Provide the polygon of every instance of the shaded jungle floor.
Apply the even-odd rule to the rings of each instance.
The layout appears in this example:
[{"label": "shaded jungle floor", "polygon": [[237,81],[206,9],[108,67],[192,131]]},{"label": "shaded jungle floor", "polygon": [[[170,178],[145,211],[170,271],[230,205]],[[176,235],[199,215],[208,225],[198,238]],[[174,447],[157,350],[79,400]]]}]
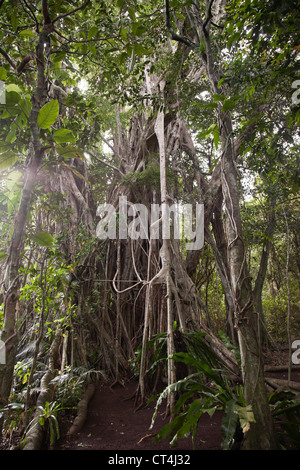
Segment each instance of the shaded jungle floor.
[{"label": "shaded jungle floor", "polygon": [[[153,443],[153,434],[162,428],[168,421],[164,414],[165,408],[163,403],[158,411],[158,415],[153,428],[149,430],[154,410],[154,403],[137,410],[134,397],[137,386],[136,381],[129,381],[123,385],[117,384],[111,388],[108,384],[103,383],[98,386],[88,408],[88,416],[85,424],[79,433],[73,436],[65,438],[60,444],[59,449],[70,450],[171,450],[193,450],[192,438],[179,440],[175,448],[170,447],[167,439]],[[211,418],[207,415],[202,416],[195,442],[196,450],[220,450],[221,438],[221,425],[222,415],[217,412]]]},{"label": "shaded jungle floor", "polygon": [[[137,410],[134,397],[137,387],[136,381],[128,381],[122,386],[118,384],[112,387],[106,383],[99,384],[92,399],[89,404],[87,420],[80,432],[72,436],[62,438],[57,449],[64,450],[100,450],[141,451],[145,450],[156,451],[160,450],[169,451],[193,450],[192,437],[179,440],[176,447],[171,447],[167,439],[156,442],[153,441],[153,435],[169,422],[165,415],[165,407],[163,403],[160,407],[154,426],[150,431],[155,402]],[[201,418],[198,426],[198,430],[195,440],[195,450],[220,450],[222,439],[221,431],[222,413],[216,411],[212,417],[205,413]],[[269,372],[266,376],[287,380],[287,372]],[[300,382],[300,367],[292,373],[291,381]]]}]

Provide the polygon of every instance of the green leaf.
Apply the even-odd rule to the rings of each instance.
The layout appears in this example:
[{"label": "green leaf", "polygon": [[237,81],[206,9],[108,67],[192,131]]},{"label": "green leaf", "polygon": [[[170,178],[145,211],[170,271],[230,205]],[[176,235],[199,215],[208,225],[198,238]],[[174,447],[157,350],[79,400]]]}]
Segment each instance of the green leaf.
[{"label": "green leaf", "polygon": [[67,129],[59,129],[54,132],[53,136],[56,143],[64,143],[71,142],[75,143],[76,141],[76,140],[71,130]]},{"label": "green leaf", "polygon": [[14,31],[16,31],[18,27],[18,22],[19,24],[17,16],[13,13],[11,17],[11,24],[13,28]]},{"label": "green leaf", "polygon": [[132,21],[135,21],[136,18],[135,13],[135,9],[133,7],[129,7],[128,10],[129,15]]},{"label": "green leaf", "polygon": [[7,72],[5,68],[4,67],[0,67],[0,80],[5,80],[7,76]]},{"label": "green leaf", "polygon": [[227,46],[229,50],[230,49],[232,45],[232,44],[236,43],[239,39],[241,35],[241,32],[237,32],[235,33],[231,36],[229,38],[227,42]]},{"label": "green leaf", "polygon": [[7,258],[8,255],[4,252],[0,252],[0,261],[1,261],[6,258]]},{"label": "green leaf", "polygon": [[89,29],[88,38],[89,40],[96,36],[96,35],[98,32],[98,28],[96,26],[92,26],[90,30]]},{"label": "green leaf", "polygon": [[221,139],[220,140],[219,130],[217,126],[216,126],[213,131],[214,144],[215,144],[216,149],[218,149],[218,146]]},{"label": "green leaf", "polygon": [[88,48],[92,54],[97,55],[97,50],[94,43],[88,43]]},{"label": "green leaf", "polygon": [[224,95],[220,94],[214,94],[212,97],[214,101],[222,101],[224,102],[226,98]]},{"label": "green leaf", "polygon": [[37,232],[33,237],[32,235],[32,240],[36,242],[38,245],[43,246],[48,246],[48,247],[53,245],[53,238],[51,235],[51,234],[44,232]]},{"label": "green leaf", "polygon": [[9,143],[13,143],[16,139],[16,127],[14,124],[11,128],[11,129],[7,135],[5,141]]},{"label": "green leaf", "polygon": [[139,37],[143,35],[147,30],[147,28],[145,26],[140,23],[136,23],[138,22],[132,24],[132,30],[133,34]]},{"label": "green leaf", "polygon": [[144,55],[148,55],[149,53],[148,49],[145,48],[145,47],[140,44],[134,44],[134,52],[140,57],[142,57]]},{"label": "green leaf", "polygon": [[222,111],[225,111],[233,109],[235,107],[237,99],[235,98],[230,98],[224,102],[222,109]]},{"label": "green leaf", "polygon": [[47,129],[53,125],[57,118],[59,113],[59,105],[58,100],[51,100],[51,101],[44,105],[40,110],[38,116],[37,122],[38,126],[42,129]]},{"label": "green leaf", "polygon": [[218,105],[217,103],[204,103],[201,105],[205,108],[210,109],[215,109],[219,106]]},{"label": "green leaf", "polygon": [[63,146],[57,146],[57,151],[60,156],[64,159],[66,160],[72,158],[76,158],[85,159],[84,155],[83,154],[78,148],[71,146],[61,147]]},{"label": "green leaf", "polygon": [[0,171],[6,170],[8,168],[14,165],[17,160],[17,156],[13,151],[10,151],[0,154]]},{"label": "green leaf", "polygon": [[223,440],[222,445],[222,450],[229,450],[233,442],[233,438],[238,420],[238,415],[236,411],[236,403],[233,399],[227,402],[225,409],[225,413],[223,418],[221,427]]},{"label": "green leaf", "polygon": [[128,30],[123,27],[121,27],[120,30],[120,35],[126,40],[127,40]]},{"label": "green leaf", "polygon": [[66,58],[66,53],[64,52],[59,52],[55,54],[54,55],[52,59],[53,62],[56,63],[61,61]]},{"label": "green leaf", "polygon": [[209,135],[214,132],[217,127],[217,124],[213,124],[208,128],[204,129],[203,131],[199,132],[197,136],[199,139],[207,137]]},{"label": "green leaf", "polygon": [[21,98],[19,92],[13,91],[6,91],[6,105],[9,106],[13,106],[19,102]]},{"label": "green leaf", "polygon": [[36,36],[34,32],[31,30],[27,29],[22,31],[18,34],[21,36],[25,37],[32,38],[34,39]]}]

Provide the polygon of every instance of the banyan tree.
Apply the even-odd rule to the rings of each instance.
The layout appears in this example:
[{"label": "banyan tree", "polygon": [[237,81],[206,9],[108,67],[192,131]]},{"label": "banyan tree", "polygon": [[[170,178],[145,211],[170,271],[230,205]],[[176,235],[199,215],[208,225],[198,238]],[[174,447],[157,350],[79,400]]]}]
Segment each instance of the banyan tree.
[{"label": "banyan tree", "polygon": [[[84,366],[109,377],[114,384],[137,373],[136,405],[143,406],[151,395],[185,377],[189,371],[187,365],[178,365],[174,354],[186,351],[186,339],[190,333],[199,333],[203,346],[213,353],[230,379],[242,385],[246,407],[250,407],[254,418],[245,432],[244,448],[273,449],[277,447],[263,370],[261,334],[264,329],[260,305],[270,246],[264,252],[255,289],[251,283],[241,209],[241,178],[238,162],[246,143],[254,137],[268,106],[262,91],[254,102],[235,112],[234,85],[226,74],[226,60],[230,63],[232,76],[239,74],[239,62],[231,64],[222,32],[227,20],[234,40],[234,20],[229,17],[224,0],[208,0],[201,2],[156,2],[143,6],[136,2],[96,2],[88,1],[74,7],[44,0],[32,7],[26,2],[14,2],[22,6],[20,36],[28,41],[11,47],[13,40],[0,50],[2,75],[11,79],[7,104],[2,116],[5,141],[0,150],[8,160],[13,148],[25,159],[19,162],[23,177],[17,206],[1,275],[4,315],[2,337],[6,350],[6,364],[0,364],[0,406],[8,404],[17,359],[30,354],[32,359],[28,380],[28,402],[37,364],[42,358],[43,370],[38,404],[42,405],[53,396],[56,371]],[[224,300],[226,334],[239,353],[240,362],[211,326],[211,312],[199,286],[199,277],[207,275],[200,260],[206,257],[215,268]],[[19,25],[0,1],[0,8],[15,34]],[[26,439],[28,448],[41,437],[31,426]],[[81,75],[86,75],[90,88],[86,95],[77,86]],[[166,412],[172,413],[176,396],[172,390],[167,395]],[[270,214],[268,235],[274,232],[274,212]],[[152,366],[157,351],[163,352],[161,358]],[[207,137],[212,135],[211,147],[206,149]],[[27,288],[28,277],[35,290]],[[28,39],[35,37],[34,48]],[[112,85],[110,75],[117,80]]]}]

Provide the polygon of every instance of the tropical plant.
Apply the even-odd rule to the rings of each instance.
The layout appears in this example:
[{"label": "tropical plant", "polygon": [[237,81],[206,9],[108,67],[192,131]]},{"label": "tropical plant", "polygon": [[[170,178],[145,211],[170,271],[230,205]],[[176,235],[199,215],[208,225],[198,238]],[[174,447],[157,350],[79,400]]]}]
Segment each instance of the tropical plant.
[{"label": "tropical plant", "polygon": [[[241,385],[233,382],[227,375],[226,370],[218,368],[217,362],[209,365],[203,356],[199,359],[188,353],[178,353],[174,355],[175,362],[182,362],[192,368],[194,372],[186,377],[168,386],[159,395],[152,397],[150,401],[157,400],[151,424],[152,429],[157,417],[159,407],[169,393],[176,393],[178,398],[169,421],[155,436],[154,441],[158,441],[167,438],[172,446],[176,446],[178,439],[192,437],[192,441],[195,448],[195,439],[201,417],[206,413],[211,417],[217,410],[223,414],[221,427],[222,439],[221,450],[239,449],[241,444],[254,419],[253,413],[250,406],[246,406]],[[300,401],[299,394],[285,390],[276,390],[269,395],[269,401],[273,419],[276,426],[276,432],[280,448],[287,450],[300,448],[300,442],[299,420],[300,416]],[[222,337],[228,342],[228,338],[222,333]],[[233,345],[229,345],[237,352]]]},{"label": "tropical plant", "polygon": [[277,429],[278,438],[281,448],[285,450],[296,450],[300,448],[300,430],[299,426],[300,416],[300,401],[299,394],[286,390],[276,390],[269,395],[269,400],[272,412]]},{"label": "tropical plant", "polygon": [[206,347],[199,358],[190,353],[179,352],[172,357],[177,362],[183,363],[194,371],[190,375],[166,387],[156,399],[157,400],[151,426],[153,426],[157,416],[158,408],[169,393],[176,393],[178,397],[171,416],[170,422],[163,427],[157,434],[153,440],[157,441],[167,437],[172,445],[176,445],[177,439],[186,438],[191,435],[194,447],[199,421],[202,415],[208,413],[210,417],[217,411],[221,411],[223,415],[222,424],[222,449],[230,449],[233,445],[237,436],[241,437],[249,428],[254,419],[251,407],[245,404],[242,387],[231,380],[226,370],[212,350]]},{"label": "tropical plant", "polygon": [[58,418],[57,416],[59,412],[63,409],[60,403],[56,401],[50,402],[46,401],[45,405],[44,407],[40,406],[38,407],[39,411],[39,415],[32,420],[29,425],[30,428],[36,420],[41,426],[46,428],[48,436],[46,438],[46,441],[48,437],[51,446],[60,438],[60,434]]},{"label": "tropical plant", "polygon": [[3,435],[9,438],[11,443],[14,432],[19,433],[22,428],[24,424],[24,413],[25,407],[24,403],[11,401],[10,403],[0,410],[0,418],[5,417],[5,420],[3,428]]}]

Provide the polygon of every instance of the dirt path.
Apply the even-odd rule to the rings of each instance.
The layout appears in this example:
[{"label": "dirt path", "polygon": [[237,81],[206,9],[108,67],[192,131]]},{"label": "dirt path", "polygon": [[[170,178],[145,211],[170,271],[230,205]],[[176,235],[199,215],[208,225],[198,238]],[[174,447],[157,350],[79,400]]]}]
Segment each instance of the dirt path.
[{"label": "dirt path", "polygon": [[[64,440],[60,445],[60,449],[71,450],[172,450],[167,440],[153,443],[153,437],[144,437],[156,432],[167,422],[163,415],[164,409],[163,405],[153,429],[149,430],[153,414],[154,405],[135,411],[135,406],[133,396],[136,390],[137,384],[133,381],[129,381],[123,387],[119,384],[111,388],[106,384],[99,385],[89,405],[88,418],[82,430],[77,434]],[[202,417],[196,439],[196,450],[219,450],[221,442],[221,414],[216,412],[211,419],[207,414]],[[181,439],[174,450],[193,450],[192,439]]]},{"label": "dirt path", "polygon": [[[152,434],[156,433],[168,422],[164,415],[165,407],[161,406],[153,429],[149,429],[152,419],[154,408],[154,403],[136,411],[134,397],[137,387],[137,381],[127,381],[124,386],[118,384],[111,388],[109,384],[101,383],[97,388],[88,408],[88,416],[84,426],[78,434],[61,440],[59,444],[59,450],[76,450],[133,451],[141,451],[145,450],[154,451],[160,450],[169,451],[194,450],[191,437],[179,440],[175,449],[170,446],[167,439],[154,443]],[[206,414],[201,417],[195,441],[195,450],[221,450],[221,428],[222,416],[221,412],[216,412],[211,418]],[[287,379],[287,373],[280,372],[266,374],[274,378]],[[300,383],[300,368],[292,374],[292,380]]]}]

